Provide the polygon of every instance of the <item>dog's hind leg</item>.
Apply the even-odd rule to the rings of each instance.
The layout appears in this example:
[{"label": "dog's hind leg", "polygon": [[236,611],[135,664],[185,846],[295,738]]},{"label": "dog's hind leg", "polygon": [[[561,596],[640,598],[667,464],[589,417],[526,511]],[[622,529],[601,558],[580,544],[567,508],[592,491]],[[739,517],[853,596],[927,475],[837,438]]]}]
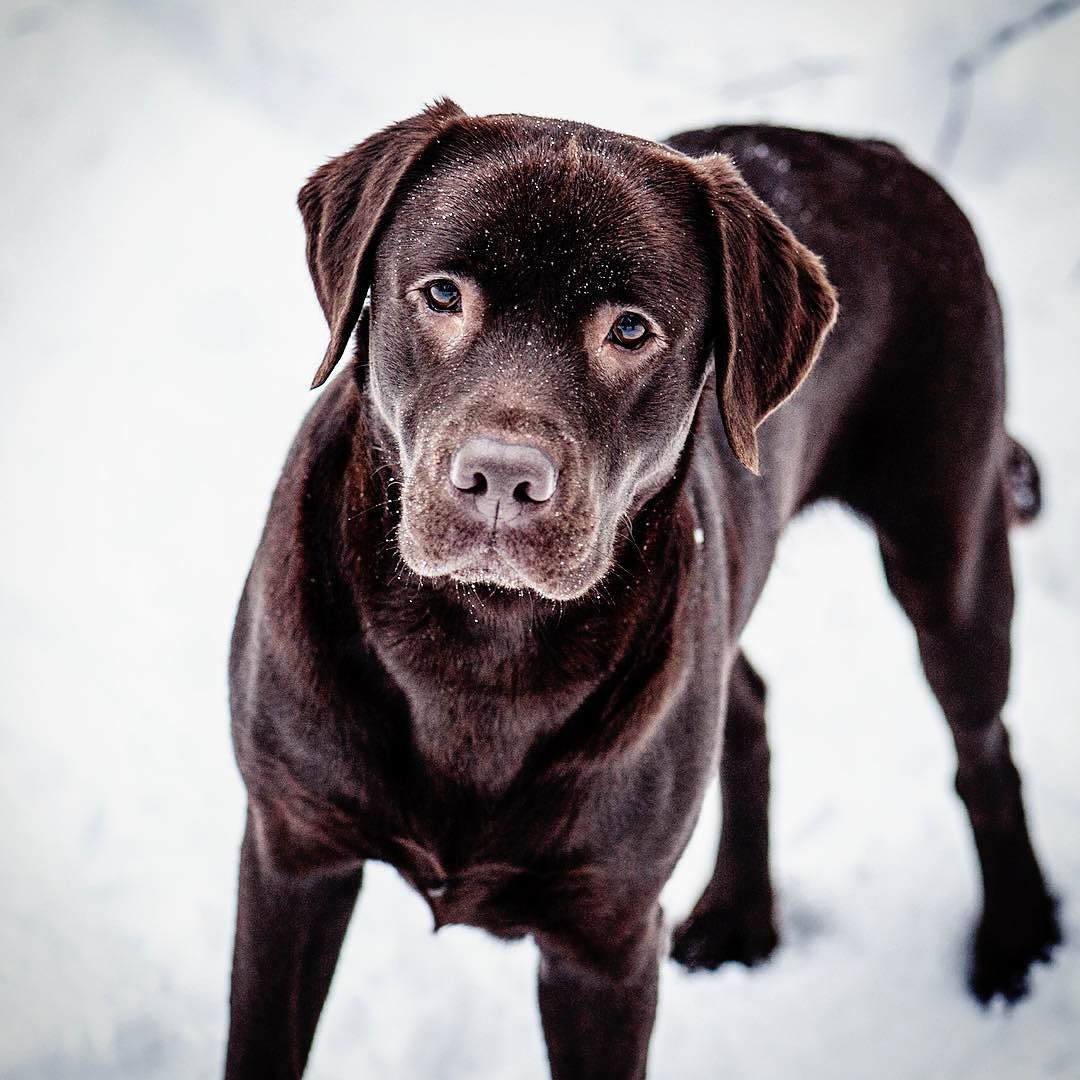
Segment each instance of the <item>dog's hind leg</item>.
[{"label": "dog's hind leg", "polygon": [[925,673],[949,723],[958,756],[956,787],[969,815],[982,874],[983,912],[976,931],[969,983],[974,994],[984,1002],[999,994],[1012,1002],[1026,993],[1029,967],[1037,960],[1045,960],[1060,937],[1054,902],[1047,889],[1029,839],[1019,776],[1010,754],[1009,739],[1000,716],[1008,691],[1013,590],[1007,536],[1008,522],[1023,517],[1008,506],[1015,470],[1008,460],[998,466],[991,461],[993,475],[983,472],[984,482],[960,489],[923,483],[904,510],[883,511],[875,516],[888,584],[914,626]]},{"label": "dog's hind leg", "polygon": [[231,990],[231,1017],[225,1071],[225,1080],[297,1080],[302,1074],[361,881],[360,862],[330,870],[301,873],[281,865],[250,811],[241,854],[236,933]]},{"label": "dog's hind leg", "polygon": [[722,809],[722,826],[717,860],[711,880],[687,920],[674,932],[672,956],[689,969],[716,967],[729,959],[750,965],[768,957],[778,941],[773,914],[773,896],[768,861],[769,752],[764,715],[765,684],[740,651],[734,663],[730,681],[720,769]]}]

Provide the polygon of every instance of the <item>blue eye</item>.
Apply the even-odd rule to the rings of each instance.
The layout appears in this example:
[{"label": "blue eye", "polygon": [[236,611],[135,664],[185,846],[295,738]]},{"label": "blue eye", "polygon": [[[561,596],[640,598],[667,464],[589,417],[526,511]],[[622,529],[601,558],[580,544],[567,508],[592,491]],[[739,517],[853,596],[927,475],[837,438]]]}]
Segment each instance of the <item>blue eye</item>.
[{"label": "blue eye", "polygon": [[425,287],[424,292],[429,306],[434,310],[442,312],[456,312],[461,310],[461,299],[460,292],[454,284],[446,279],[438,279]]},{"label": "blue eye", "polygon": [[631,312],[624,312],[615,320],[608,335],[608,339],[621,347],[632,350],[637,348],[650,336],[648,327],[643,317]]}]

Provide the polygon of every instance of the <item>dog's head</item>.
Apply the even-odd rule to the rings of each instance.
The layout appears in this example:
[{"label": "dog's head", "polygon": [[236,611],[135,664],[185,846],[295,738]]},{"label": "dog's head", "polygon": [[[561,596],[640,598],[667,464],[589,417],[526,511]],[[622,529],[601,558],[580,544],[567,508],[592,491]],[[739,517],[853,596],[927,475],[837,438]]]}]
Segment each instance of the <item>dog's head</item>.
[{"label": "dog's head", "polygon": [[311,272],[332,336],[314,385],[327,379],[357,326],[358,372],[393,442],[401,473],[400,554],[416,574],[527,589],[556,600],[582,596],[611,569],[619,525],[669,482],[677,468],[714,356],[719,404],[731,448],[745,467],[757,471],[756,427],[803,380],[836,313],[835,298],[819,263],[751,192],[726,157],[690,159],[660,145],[578,124],[516,116],[469,117],[448,101],[380,132],[318,170],[299,193]]}]

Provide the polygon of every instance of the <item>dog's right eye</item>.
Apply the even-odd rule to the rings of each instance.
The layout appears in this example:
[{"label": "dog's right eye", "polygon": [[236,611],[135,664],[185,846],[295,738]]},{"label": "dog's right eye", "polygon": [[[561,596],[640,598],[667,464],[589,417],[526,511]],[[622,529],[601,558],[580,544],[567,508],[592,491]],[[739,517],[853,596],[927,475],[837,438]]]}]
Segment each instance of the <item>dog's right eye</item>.
[{"label": "dog's right eye", "polygon": [[451,281],[444,279],[438,279],[424,287],[424,294],[428,304],[434,311],[455,313],[461,311],[461,295],[459,290]]}]

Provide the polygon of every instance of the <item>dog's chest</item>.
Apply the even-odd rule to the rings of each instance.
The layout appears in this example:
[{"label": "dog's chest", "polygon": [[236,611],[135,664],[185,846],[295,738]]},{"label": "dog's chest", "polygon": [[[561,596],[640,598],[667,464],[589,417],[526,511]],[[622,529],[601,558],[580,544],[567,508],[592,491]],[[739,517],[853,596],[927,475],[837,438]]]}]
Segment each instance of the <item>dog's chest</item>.
[{"label": "dog's chest", "polygon": [[581,695],[576,688],[549,696],[547,700],[532,694],[475,695],[453,694],[428,686],[410,688],[409,694],[412,730],[418,749],[426,762],[446,776],[492,794],[503,792],[518,773],[531,747],[558,724]]}]

